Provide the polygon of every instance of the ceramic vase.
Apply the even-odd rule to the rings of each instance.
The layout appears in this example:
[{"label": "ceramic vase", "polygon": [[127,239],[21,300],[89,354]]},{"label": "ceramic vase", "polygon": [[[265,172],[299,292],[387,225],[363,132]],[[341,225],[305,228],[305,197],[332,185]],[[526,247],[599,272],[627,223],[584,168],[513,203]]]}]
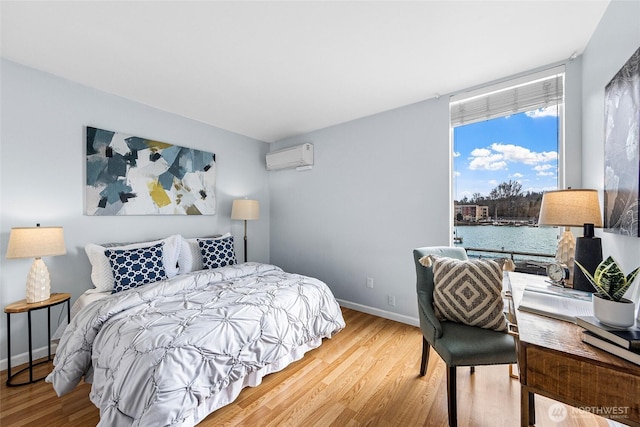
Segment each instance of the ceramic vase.
[{"label": "ceramic vase", "polygon": [[623,298],[619,301],[608,300],[601,297],[597,294],[593,294],[593,304],[594,316],[602,323],[610,326],[624,328],[631,326],[635,323],[635,304],[630,300]]}]

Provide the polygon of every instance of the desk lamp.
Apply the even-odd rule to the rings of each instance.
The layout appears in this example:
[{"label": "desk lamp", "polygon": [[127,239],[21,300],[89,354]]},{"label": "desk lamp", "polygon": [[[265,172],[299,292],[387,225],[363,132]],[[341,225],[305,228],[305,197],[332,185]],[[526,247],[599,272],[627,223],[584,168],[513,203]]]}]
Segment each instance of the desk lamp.
[{"label": "desk lamp", "polygon": [[[594,227],[602,228],[602,218],[597,191],[589,189],[568,189],[547,192],[543,194],[541,209],[538,223],[541,225],[564,226],[565,230],[559,242],[555,258],[569,267],[573,277],[573,288],[586,291],[593,292],[594,290],[590,283],[579,268],[573,264],[576,260],[592,274],[602,260],[602,250],[601,239],[594,236]],[[575,240],[569,227],[584,227],[583,236]]]},{"label": "desk lamp", "polygon": [[12,228],[10,233],[6,256],[7,259],[22,258],[35,258],[27,278],[26,289],[26,303],[32,303],[48,300],[50,296],[50,275],[42,257],[62,255],[66,253],[62,227],[41,227],[38,223],[36,227],[20,227]]}]

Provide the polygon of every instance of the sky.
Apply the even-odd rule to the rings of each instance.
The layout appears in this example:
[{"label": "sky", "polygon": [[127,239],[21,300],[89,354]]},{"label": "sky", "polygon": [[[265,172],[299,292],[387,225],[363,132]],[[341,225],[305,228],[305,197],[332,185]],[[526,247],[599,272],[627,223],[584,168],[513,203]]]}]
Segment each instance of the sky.
[{"label": "sky", "polygon": [[475,192],[485,196],[501,183],[511,180],[520,182],[523,192],[532,191],[539,192],[556,189],[558,185],[557,167],[558,161],[557,115],[555,107],[488,120],[454,128],[454,199],[459,200],[466,196],[470,199]]}]

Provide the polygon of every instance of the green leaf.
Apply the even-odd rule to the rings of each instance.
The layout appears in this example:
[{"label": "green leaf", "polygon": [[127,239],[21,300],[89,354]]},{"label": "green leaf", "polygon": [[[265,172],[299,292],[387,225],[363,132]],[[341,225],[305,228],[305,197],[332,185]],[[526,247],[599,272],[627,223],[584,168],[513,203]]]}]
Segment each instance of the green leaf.
[{"label": "green leaf", "polygon": [[629,286],[632,284],[635,279],[640,273],[640,267],[638,267],[628,275],[627,275],[626,279]]},{"label": "green leaf", "polygon": [[[600,287],[597,279],[593,276],[592,276],[590,272],[577,261],[575,261],[575,263],[585,275],[596,291],[596,292],[601,294],[605,298],[610,299],[610,297],[606,292],[605,290]],[[596,270],[595,275],[599,274],[598,273],[598,269],[600,268],[600,264]]]},{"label": "green leaf", "polygon": [[593,275],[591,275],[578,261],[574,261],[594,287],[597,293],[603,298],[615,301],[619,301],[630,287],[634,280],[640,273],[640,267],[637,268],[625,277],[625,276],[618,263],[610,255],[606,260],[602,261],[597,267]]}]

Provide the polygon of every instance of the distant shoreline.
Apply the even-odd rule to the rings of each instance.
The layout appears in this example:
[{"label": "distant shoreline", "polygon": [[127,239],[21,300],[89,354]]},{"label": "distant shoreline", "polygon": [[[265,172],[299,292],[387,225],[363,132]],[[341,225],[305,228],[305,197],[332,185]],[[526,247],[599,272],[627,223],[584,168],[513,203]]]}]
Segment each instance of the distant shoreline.
[{"label": "distant shoreline", "polygon": [[454,221],[454,226],[521,226],[538,227],[537,221],[532,221],[528,219],[511,219],[507,220],[502,218],[502,220],[494,221],[469,222],[463,221]]}]

